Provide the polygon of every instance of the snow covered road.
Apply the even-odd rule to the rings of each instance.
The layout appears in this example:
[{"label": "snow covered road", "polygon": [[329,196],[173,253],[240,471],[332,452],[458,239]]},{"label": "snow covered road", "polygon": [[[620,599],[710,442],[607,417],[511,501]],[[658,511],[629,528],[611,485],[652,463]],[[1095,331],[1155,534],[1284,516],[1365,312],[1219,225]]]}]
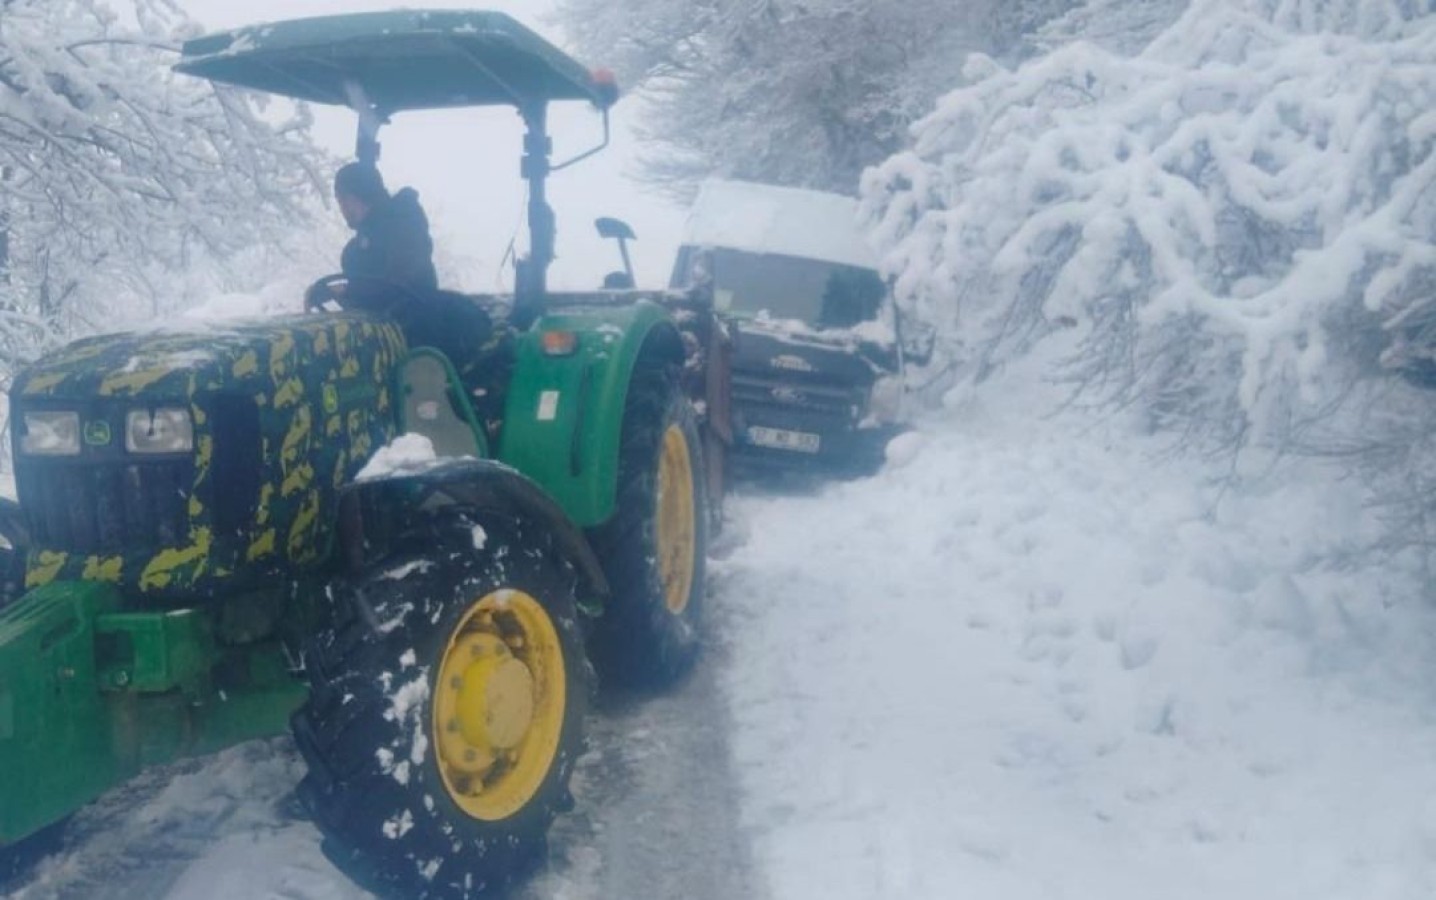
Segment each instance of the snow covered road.
[{"label": "snow covered road", "polygon": [[[711,645],[693,678],[668,697],[606,697],[592,727],[594,745],[577,774],[578,809],[555,828],[552,866],[522,889],[524,898],[953,898],[1401,900],[1436,896],[1436,620],[1411,560],[1358,553],[1378,533],[1355,488],[1315,465],[1296,464],[1220,487],[1227,469],[1185,459],[1162,461],[1155,445],[1116,426],[1034,416],[989,390],[899,444],[896,463],[876,479],[827,487],[813,496],[740,496],[731,505],[727,554],[713,565]],[[16,898],[255,897],[328,900],[361,896],[319,854],[318,835],[287,799],[300,767],[286,740],[242,746],[218,757],[151,774],[78,816],[64,853],[45,861]]]},{"label": "snow covered road", "polygon": [[[764,897],[765,886],[752,871],[748,844],[736,823],[739,806],[726,743],[731,729],[717,683],[727,653],[717,640],[702,666],[678,689],[658,697],[605,693],[589,723],[590,748],[574,774],[575,811],[559,820],[550,836],[551,865],[518,891],[515,900],[596,900],[613,897],[681,897],[699,900]],[[371,896],[355,887],[322,856],[319,834],[290,796],[304,768],[288,738],[242,745],[215,757],[152,771],[78,814],[69,826],[63,851],[42,861],[26,883],[4,896],[19,900],[360,900]],[[722,634],[721,613],[714,634]]]},{"label": "snow covered road", "polygon": [[1154,462],[1156,446],[1132,435],[1029,415],[991,390],[903,449],[906,466],[808,499],[742,501],[734,512],[750,531],[739,552],[719,570],[719,595],[743,621],[724,680],[735,721],[735,762],[746,800],[744,819],[776,900],[807,898],[1262,898],[1412,898],[1436,896],[1436,694],[1433,615],[1410,570],[1373,564],[1337,568],[1375,534],[1373,518],[1334,473],[1309,465],[1219,493],[1220,469],[1188,461]]}]

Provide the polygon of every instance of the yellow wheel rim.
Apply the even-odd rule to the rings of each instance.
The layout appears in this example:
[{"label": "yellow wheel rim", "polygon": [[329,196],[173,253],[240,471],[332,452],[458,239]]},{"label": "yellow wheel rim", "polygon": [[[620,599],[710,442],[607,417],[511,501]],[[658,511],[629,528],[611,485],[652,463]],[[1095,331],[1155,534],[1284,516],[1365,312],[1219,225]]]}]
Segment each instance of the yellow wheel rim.
[{"label": "yellow wheel rim", "polygon": [[690,450],[684,431],[677,425],[672,425],[664,433],[659,464],[657,515],[657,559],[666,606],[673,614],[682,614],[688,606],[694,578],[696,550],[696,523],[694,497],[694,477]]},{"label": "yellow wheel rim", "polygon": [[438,767],[450,798],[467,814],[483,821],[498,821],[514,815],[533,799],[553,765],[559,746],[566,710],[566,674],[559,636],[549,613],[529,594],[515,590],[502,590],[485,596],[472,606],[452,634],[441,661],[434,691],[432,731]]}]

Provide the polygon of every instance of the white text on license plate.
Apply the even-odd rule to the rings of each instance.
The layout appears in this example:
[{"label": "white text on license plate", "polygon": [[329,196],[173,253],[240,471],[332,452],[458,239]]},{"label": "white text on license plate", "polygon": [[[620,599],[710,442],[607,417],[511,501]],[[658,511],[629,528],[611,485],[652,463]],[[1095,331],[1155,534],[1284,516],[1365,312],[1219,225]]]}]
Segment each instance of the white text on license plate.
[{"label": "white text on license plate", "polygon": [[756,426],[752,426],[747,429],[748,440],[753,444],[759,446],[809,453],[817,453],[820,445],[820,436],[816,434]]}]

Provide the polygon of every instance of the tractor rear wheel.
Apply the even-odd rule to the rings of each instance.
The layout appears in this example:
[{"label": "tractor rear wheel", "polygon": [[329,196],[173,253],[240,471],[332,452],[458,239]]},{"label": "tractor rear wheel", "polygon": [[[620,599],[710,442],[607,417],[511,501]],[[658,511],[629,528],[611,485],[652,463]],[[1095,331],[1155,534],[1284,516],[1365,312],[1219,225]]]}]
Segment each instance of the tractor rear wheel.
[{"label": "tractor rear wheel", "polygon": [[583,745],[582,722],[591,684],[578,622],[573,571],[555,553],[538,525],[488,519],[460,530],[460,539],[390,560],[334,590],[341,624],[316,636],[306,657],[312,697],[293,719],[296,741],[309,767],[299,793],[325,835],[325,854],[359,883],[381,895],[409,897],[473,897],[496,893],[543,861],[550,821],[571,805],[568,782]]},{"label": "tractor rear wheel", "polygon": [[604,567],[612,593],[590,636],[590,652],[602,678],[632,685],[660,686],[676,680],[691,666],[699,650],[707,537],[709,522],[701,446],[693,411],[683,394],[676,370],[666,367],[640,365],[630,385],[622,426],[616,511],[612,520],[590,533],[591,542]]}]

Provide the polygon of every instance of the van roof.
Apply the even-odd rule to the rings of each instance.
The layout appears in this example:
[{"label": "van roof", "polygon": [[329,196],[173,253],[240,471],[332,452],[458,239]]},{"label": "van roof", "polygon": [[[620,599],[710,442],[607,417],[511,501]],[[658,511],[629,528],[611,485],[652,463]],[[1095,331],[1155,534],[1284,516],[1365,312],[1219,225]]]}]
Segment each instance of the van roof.
[{"label": "van roof", "polygon": [[851,197],[832,193],[741,181],[712,179],[703,183],[687,217],[683,235],[683,244],[807,258],[871,269],[878,268],[877,255],[868,243],[857,222],[857,201]]}]

